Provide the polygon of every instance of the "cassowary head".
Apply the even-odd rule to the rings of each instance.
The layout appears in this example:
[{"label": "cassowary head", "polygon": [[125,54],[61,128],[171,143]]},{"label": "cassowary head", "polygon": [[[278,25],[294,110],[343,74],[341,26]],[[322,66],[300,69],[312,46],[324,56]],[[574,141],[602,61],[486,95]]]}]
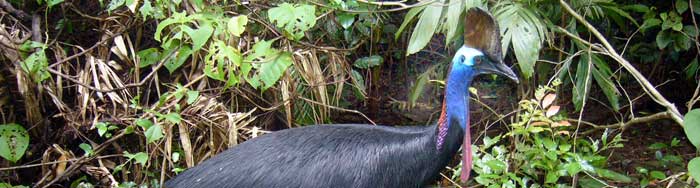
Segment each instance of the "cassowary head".
[{"label": "cassowary head", "polygon": [[464,31],[464,44],[456,53],[452,60],[453,68],[465,68],[470,70],[468,76],[473,77],[482,74],[496,74],[501,75],[513,80],[517,83],[519,81],[517,75],[507,66],[503,63],[500,41],[500,31],[494,17],[484,9],[480,8],[472,8],[467,13]]}]

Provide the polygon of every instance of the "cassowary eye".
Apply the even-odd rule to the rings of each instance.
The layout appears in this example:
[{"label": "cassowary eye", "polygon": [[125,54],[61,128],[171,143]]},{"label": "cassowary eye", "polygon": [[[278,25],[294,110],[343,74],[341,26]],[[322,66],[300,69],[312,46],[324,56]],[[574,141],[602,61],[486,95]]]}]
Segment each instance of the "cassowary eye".
[{"label": "cassowary eye", "polygon": [[481,64],[482,60],[482,57],[476,57],[475,60],[475,64],[477,65]]}]

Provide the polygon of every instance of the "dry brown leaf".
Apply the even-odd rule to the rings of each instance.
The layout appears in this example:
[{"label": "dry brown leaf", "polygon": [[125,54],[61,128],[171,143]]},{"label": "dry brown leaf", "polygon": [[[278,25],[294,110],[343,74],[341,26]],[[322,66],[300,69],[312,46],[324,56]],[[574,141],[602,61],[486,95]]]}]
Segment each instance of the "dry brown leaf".
[{"label": "dry brown leaf", "polygon": [[538,122],[533,122],[529,125],[534,126],[544,126],[548,125],[548,123],[540,121],[536,121]]},{"label": "dry brown leaf", "polygon": [[546,114],[545,112],[546,117],[551,117],[556,114],[560,110],[560,106],[556,105],[554,105],[547,109]]},{"label": "dry brown leaf", "polygon": [[547,95],[546,95],[542,101],[542,108],[546,108],[553,103],[553,102],[556,98],[556,94],[549,94]]},{"label": "dry brown leaf", "polygon": [[571,126],[570,122],[569,122],[565,120],[561,120],[563,121],[556,122],[552,124],[552,127],[570,126]]}]

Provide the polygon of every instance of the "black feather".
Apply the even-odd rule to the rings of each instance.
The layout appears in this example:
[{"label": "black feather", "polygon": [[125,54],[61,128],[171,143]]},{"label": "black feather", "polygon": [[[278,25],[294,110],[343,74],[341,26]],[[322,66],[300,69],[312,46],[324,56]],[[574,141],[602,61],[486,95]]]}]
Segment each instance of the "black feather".
[{"label": "black feather", "polygon": [[420,187],[434,181],[440,171],[444,168],[460,147],[464,132],[458,125],[450,126],[444,147],[439,152],[436,147],[436,126],[416,126],[394,127],[353,124],[345,125],[317,125],[278,131],[255,138],[223,152],[184,172],[166,183],[164,187],[173,188],[221,187]]}]

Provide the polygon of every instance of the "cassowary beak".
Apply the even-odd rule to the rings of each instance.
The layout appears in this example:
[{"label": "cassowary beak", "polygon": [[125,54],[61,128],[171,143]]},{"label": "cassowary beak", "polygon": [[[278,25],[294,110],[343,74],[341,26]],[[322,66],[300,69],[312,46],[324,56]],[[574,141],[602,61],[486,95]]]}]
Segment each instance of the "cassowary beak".
[{"label": "cassowary beak", "polygon": [[491,62],[483,63],[479,64],[477,68],[480,70],[480,73],[485,74],[496,74],[500,75],[505,76],[510,79],[519,84],[519,80],[517,75],[506,65],[501,61],[499,62]]}]

